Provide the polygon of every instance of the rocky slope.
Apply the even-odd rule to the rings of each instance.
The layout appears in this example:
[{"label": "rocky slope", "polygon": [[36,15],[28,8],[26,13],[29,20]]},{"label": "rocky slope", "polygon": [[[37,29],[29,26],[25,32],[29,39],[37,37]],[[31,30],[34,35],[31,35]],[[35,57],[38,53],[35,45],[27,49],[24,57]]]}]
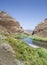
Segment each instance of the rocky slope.
[{"label": "rocky slope", "polygon": [[4,41],[7,37],[1,34],[0,35],[0,65],[25,65],[25,63],[20,60],[16,58],[15,57],[15,50],[14,52],[13,48],[8,41]]},{"label": "rocky slope", "polygon": [[18,32],[20,33],[24,32],[23,28],[21,27],[19,22],[7,14],[6,12],[2,11],[0,13],[0,32],[10,32],[8,33],[13,32],[13,33]]},{"label": "rocky slope", "polygon": [[43,37],[47,37],[47,17],[45,20],[36,26],[32,34],[33,35],[42,36]]}]

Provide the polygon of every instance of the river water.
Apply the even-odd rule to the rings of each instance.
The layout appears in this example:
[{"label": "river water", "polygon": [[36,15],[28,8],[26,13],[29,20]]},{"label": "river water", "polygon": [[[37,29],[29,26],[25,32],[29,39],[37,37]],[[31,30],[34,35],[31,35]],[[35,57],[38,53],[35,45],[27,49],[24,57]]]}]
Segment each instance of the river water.
[{"label": "river water", "polygon": [[47,42],[35,41],[34,41],[29,38],[24,38],[24,41],[30,46],[34,48],[41,48],[39,47],[47,48]]}]

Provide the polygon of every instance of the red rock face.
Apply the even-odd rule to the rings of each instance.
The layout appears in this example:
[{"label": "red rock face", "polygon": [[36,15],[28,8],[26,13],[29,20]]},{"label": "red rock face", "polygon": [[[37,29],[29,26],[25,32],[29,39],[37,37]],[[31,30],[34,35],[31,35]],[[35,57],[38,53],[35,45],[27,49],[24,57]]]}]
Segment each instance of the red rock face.
[{"label": "red rock face", "polygon": [[0,26],[4,27],[8,32],[15,32],[13,33],[20,32],[24,32],[23,28],[20,26],[20,23],[10,16],[5,12],[1,11],[0,14]]},{"label": "red rock face", "polygon": [[36,26],[32,34],[35,35],[40,36],[47,37],[47,17],[45,20]]}]

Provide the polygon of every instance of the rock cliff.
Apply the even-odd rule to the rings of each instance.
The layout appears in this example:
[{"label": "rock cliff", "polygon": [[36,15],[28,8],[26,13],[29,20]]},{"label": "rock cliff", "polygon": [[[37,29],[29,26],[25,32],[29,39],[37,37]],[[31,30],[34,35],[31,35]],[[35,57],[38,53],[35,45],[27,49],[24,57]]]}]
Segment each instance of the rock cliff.
[{"label": "rock cliff", "polygon": [[42,36],[43,37],[47,37],[47,17],[45,20],[36,26],[32,34],[33,35]]},{"label": "rock cliff", "polygon": [[1,31],[4,32],[9,32],[10,34],[10,32],[14,33],[19,32],[20,33],[24,32],[23,28],[21,27],[19,22],[10,16],[5,12],[4,11],[0,11],[0,33]]}]

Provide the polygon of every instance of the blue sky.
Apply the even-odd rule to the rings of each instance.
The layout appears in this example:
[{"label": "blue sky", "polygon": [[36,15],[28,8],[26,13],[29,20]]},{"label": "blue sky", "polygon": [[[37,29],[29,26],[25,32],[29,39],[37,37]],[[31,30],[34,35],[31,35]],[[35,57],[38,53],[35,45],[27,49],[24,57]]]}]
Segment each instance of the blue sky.
[{"label": "blue sky", "polygon": [[0,10],[3,11],[7,12],[9,14],[14,18],[20,22],[21,26],[25,29],[29,29],[33,30],[37,24],[38,24],[46,18],[47,18],[47,0],[0,0]]}]

